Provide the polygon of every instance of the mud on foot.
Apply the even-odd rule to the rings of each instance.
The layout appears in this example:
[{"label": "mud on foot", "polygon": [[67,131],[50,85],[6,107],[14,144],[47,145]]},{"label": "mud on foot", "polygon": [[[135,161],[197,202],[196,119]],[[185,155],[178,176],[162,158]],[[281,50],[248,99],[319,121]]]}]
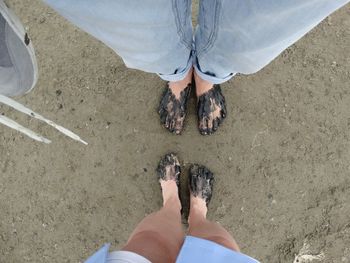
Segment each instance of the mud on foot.
[{"label": "mud on foot", "polygon": [[179,185],[179,178],[181,171],[181,169],[179,161],[175,154],[171,153],[169,153],[164,156],[160,161],[157,170],[157,176],[160,182],[162,180],[166,181],[171,180],[177,181],[176,182],[176,184]]},{"label": "mud on foot", "polygon": [[203,166],[197,164],[193,164],[190,168],[189,182],[190,192],[194,197],[198,197],[203,199],[206,203],[207,207],[211,199],[213,191],[214,177],[213,173],[207,168]]},{"label": "mud on foot", "polygon": [[198,114],[199,130],[202,135],[208,135],[214,133],[222,123],[227,114],[225,98],[222,93],[220,85],[216,84],[210,90],[198,97]]},{"label": "mud on foot", "polygon": [[176,98],[171,89],[167,86],[162,97],[159,107],[158,113],[160,114],[160,118],[161,124],[171,132],[179,135],[182,131],[184,126],[184,121],[186,116],[187,108],[187,103],[189,98],[192,85],[190,82],[185,89],[181,91],[179,98]]}]

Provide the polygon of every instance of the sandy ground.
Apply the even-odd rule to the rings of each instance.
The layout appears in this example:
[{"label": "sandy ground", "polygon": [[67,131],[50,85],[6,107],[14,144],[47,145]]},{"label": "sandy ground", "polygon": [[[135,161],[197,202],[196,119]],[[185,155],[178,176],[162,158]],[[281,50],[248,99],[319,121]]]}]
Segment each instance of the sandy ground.
[{"label": "sandy ground", "polygon": [[[137,223],[147,214],[159,208],[161,204],[160,193],[154,171],[160,157],[170,151],[177,151],[186,169],[191,161],[205,164],[215,172],[217,179],[215,193],[209,213],[211,219],[219,222],[233,234],[244,252],[265,262],[292,262],[306,240],[313,254],[324,252],[326,258],[323,262],[350,262],[350,117],[350,56],[350,5],[338,11],[258,73],[250,76],[238,76],[223,85],[228,104],[229,115],[223,127],[212,137],[201,137],[196,128],[194,98],[192,101],[186,129],[181,137],[171,135],[159,125],[156,109],[164,84],[157,76],[127,69],[116,55],[104,45],[68,23],[37,0],[7,0],[27,27],[36,49],[40,70],[40,79],[35,91],[18,99],[33,109],[75,131],[90,143],[87,147],[69,140],[47,126],[0,105],[1,112],[53,140],[51,145],[40,144],[0,126],[0,262],[81,262],[105,242],[112,242],[113,250],[121,247]],[[186,183],[186,174],[182,183]]]}]

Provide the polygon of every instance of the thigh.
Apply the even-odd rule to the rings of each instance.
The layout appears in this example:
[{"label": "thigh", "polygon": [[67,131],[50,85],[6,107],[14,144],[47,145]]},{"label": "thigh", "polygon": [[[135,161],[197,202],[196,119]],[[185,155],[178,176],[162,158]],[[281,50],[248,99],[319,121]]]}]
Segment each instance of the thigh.
[{"label": "thigh", "polygon": [[73,1],[67,0],[45,0],[46,3],[71,22],[103,42],[113,49],[124,61],[128,67],[135,68],[150,72],[166,74],[172,74],[176,68],[187,64],[191,50],[192,38],[192,28],[190,18],[190,0],[170,0],[166,1],[152,0],[120,0],[116,1],[106,0],[77,0]]},{"label": "thigh", "polygon": [[139,255],[144,257],[153,263],[174,262],[180,250],[180,246],[182,245],[183,241],[178,245],[175,246],[170,243],[168,239],[164,238],[164,236],[159,234],[159,232],[147,231],[142,231],[144,232],[139,232],[133,236],[128,242],[122,249],[122,251],[128,251],[133,252]]},{"label": "thigh", "polygon": [[278,1],[268,0],[254,0],[250,1],[232,0],[203,0],[199,20],[199,26],[196,31],[196,49],[198,65],[196,66],[204,73],[208,73],[222,79],[228,76],[238,73],[250,74],[259,70],[270,62],[284,50],[303,36],[334,11],[346,4],[350,0],[282,0]]},{"label": "thigh", "polygon": [[169,207],[163,207],[161,210],[146,217],[140,222],[131,235],[123,250],[134,252],[145,257],[153,262],[174,262],[183,243],[184,237],[181,221],[181,215],[180,211],[176,211]]},{"label": "thigh", "polygon": [[209,240],[228,248],[236,251],[240,251],[239,247],[233,237],[229,234],[227,230],[217,223],[211,222],[207,220],[206,220],[199,223],[197,223],[193,226],[190,225],[188,235],[204,239]]}]

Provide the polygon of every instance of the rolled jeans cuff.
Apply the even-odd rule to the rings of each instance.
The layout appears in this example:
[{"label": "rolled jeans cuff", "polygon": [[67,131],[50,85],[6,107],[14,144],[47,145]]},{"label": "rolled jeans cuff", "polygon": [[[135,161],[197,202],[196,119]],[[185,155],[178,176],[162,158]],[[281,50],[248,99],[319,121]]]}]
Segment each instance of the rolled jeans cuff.
[{"label": "rolled jeans cuff", "polygon": [[196,73],[200,78],[213,84],[220,84],[225,82],[229,80],[234,76],[238,73],[232,73],[225,77],[221,78],[211,75],[204,73],[201,71],[196,63],[194,63],[194,68]]},{"label": "rolled jeans cuff", "polygon": [[173,82],[183,80],[187,75],[191,69],[193,65],[192,60],[192,56],[190,56],[186,66],[184,69],[179,72],[173,73],[175,74],[164,74],[158,73],[157,75],[162,79],[166,81],[171,81]]}]

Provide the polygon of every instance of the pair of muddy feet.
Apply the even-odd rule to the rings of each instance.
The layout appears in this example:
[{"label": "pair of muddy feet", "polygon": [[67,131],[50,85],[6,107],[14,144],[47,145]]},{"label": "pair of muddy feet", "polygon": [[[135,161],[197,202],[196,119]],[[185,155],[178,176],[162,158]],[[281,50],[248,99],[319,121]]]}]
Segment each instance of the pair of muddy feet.
[{"label": "pair of muddy feet", "polygon": [[[195,199],[202,201],[205,205],[207,207],[211,199],[213,190],[214,176],[212,172],[204,166],[194,164],[190,166],[189,177],[189,186],[191,197],[191,202]],[[171,194],[173,194],[166,183],[172,182],[176,182],[176,189],[177,195],[179,193],[178,189],[180,185],[180,181],[181,167],[178,159],[176,155],[171,153],[164,156],[161,160],[158,166],[157,171],[157,175],[160,183],[162,187],[163,195],[163,199],[165,203]]]},{"label": "pair of muddy feet", "polygon": [[185,118],[187,114],[187,104],[191,94],[191,90],[193,87],[196,89],[197,101],[198,129],[202,135],[208,135],[215,132],[223,121],[227,114],[225,99],[222,93],[220,85],[214,85],[205,81],[195,74],[193,74],[191,70],[185,79],[178,82],[170,82],[168,83],[161,100],[159,108],[160,119],[163,126],[173,133],[179,134],[183,131]]}]

